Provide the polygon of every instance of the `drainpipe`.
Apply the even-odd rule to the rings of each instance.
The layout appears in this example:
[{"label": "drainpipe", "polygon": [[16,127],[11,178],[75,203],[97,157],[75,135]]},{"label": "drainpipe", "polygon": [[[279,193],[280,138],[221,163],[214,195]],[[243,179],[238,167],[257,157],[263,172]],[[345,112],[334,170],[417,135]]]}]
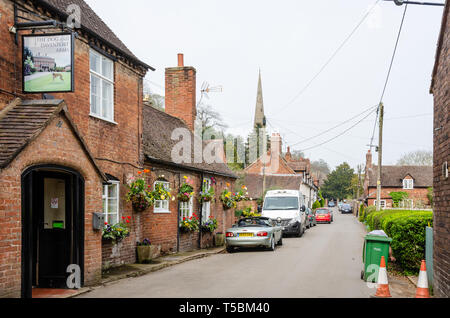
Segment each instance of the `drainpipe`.
[{"label": "drainpipe", "polygon": [[[199,239],[199,245],[200,251],[202,248],[202,232],[201,227],[202,223],[203,211],[203,202],[201,202],[200,207],[200,214],[199,216],[200,220]],[[201,174],[201,179],[200,192],[203,191],[204,175],[203,171]]]},{"label": "drainpipe", "polygon": [[[180,202],[181,201],[177,200],[177,253],[181,252],[180,251],[180,229],[179,225],[181,220],[180,217]],[[179,173],[178,172],[179,182],[178,188],[181,187],[181,174]]]}]

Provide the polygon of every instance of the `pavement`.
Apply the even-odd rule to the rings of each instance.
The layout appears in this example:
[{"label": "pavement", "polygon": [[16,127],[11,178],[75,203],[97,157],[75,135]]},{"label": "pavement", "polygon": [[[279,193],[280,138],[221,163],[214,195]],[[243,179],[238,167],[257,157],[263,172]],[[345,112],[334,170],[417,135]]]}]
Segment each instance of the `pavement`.
[{"label": "pavement", "polygon": [[[207,251],[199,251],[182,255],[169,256],[157,260],[156,264],[142,265],[130,265],[117,273],[113,271],[105,276],[102,286],[92,288],[87,292],[77,297],[84,298],[256,298],[369,298],[377,291],[361,280],[363,238],[367,233],[365,227],[352,215],[345,215],[335,212],[335,222],[331,224],[321,224],[307,231],[303,238],[284,238],[284,245],[272,252],[260,249],[248,249],[232,254],[224,253],[222,249]],[[392,277],[390,281],[391,285],[391,293],[393,297],[411,297],[412,284],[402,278]]]}]

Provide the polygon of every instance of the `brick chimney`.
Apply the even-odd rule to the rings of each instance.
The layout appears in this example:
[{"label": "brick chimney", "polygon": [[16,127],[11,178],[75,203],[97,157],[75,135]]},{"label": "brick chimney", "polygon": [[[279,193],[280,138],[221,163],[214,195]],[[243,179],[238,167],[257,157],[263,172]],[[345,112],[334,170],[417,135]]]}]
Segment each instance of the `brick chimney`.
[{"label": "brick chimney", "polygon": [[271,149],[272,153],[281,155],[282,153],[282,139],[280,134],[278,133],[274,133],[272,134],[271,143]]},{"label": "brick chimney", "polygon": [[290,151],[290,147],[288,147],[287,150],[287,152],[285,156],[286,161],[291,162],[292,160],[292,155]]},{"label": "brick chimney", "polygon": [[370,169],[372,169],[373,165],[373,159],[372,155],[371,150],[369,150],[366,156],[366,171]]},{"label": "brick chimney", "polygon": [[166,68],[165,73],[165,112],[184,121],[191,131],[194,131],[194,123],[197,115],[196,106],[196,69],[193,67],[184,66],[184,58],[183,54],[178,54],[178,67]]}]

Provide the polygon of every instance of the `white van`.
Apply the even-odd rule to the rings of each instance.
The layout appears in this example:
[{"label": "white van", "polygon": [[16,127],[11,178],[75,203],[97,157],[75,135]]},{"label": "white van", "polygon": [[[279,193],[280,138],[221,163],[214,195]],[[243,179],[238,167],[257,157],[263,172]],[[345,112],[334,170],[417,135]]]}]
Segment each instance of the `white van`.
[{"label": "white van", "polygon": [[268,191],[264,200],[264,203],[262,211],[262,216],[281,221],[281,225],[283,228],[283,234],[290,235],[295,235],[300,238],[306,230],[306,207],[304,204],[303,196],[299,190],[277,190],[275,191]]}]

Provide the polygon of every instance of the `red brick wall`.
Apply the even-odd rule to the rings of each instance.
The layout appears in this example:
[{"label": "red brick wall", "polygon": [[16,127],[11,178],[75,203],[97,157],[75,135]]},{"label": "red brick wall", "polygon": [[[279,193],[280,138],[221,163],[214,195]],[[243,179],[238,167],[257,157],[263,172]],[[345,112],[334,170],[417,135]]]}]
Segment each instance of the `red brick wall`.
[{"label": "red brick wall", "polygon": [[166,113],[179,118],[185,122],[191,131],[194,131],[194,123],[196,116],[196,70],[192,67],[177,67],[175,68],[167,68],[165,75],[165,109]]},{"label": "red brick wall", "polygon": [[[381,193],[381,199],[386,201],[387,207],[393,207],[393,200],[389,194],[393,192],[403,192],[408,193],[408,199],[414,200],[414,204],[421,202],[426,206],[431,206],[428,197],[428,189],[422,188],[416,188],[412,190],[405,190],[402,188],[387,188],[383,187]],[[376,200],[376,194],[373,194],[368,200],[369,206],[373,205]],[[373,187],[370,187],[368,193],[375,193],[377,189]]]},{"label": "red brick wall", "polygon": [[21,176],[24,170],[32,166],[40,164],[54,164],[72,168],[81,173],[85,180],[85,283],[89,285],[97,282],[101,277],[101,232],[92,230],[92,213],[102,211],[102,179],[82,148],[80,143],[69,127],[68,123],[64,118],[62,127],[58,128],[56,124],[62,117],[56,117],[44,130],[39,137],[35,140],[5,169],[0,171],[0,297],[20,297],[21,286]]},{"label": "red brick wall", "polygon": [[450,100],[449,83],[450,63],[449,50],[450,52],[450,24],[449,7],[450,5],[447,0],[446,14],[444,17],[444,25],[442,46],[438,58],[437,71],[434,78],[434,84],[432,88],[434,96],[434,126],[435,130],[434,137],[434,243],[434,290],[437,296],[442,297],[450,297],[450,187],[450,179],[444,179],[442,171],[442,167],[444,163],[450,161],[450,124],[449,111]]},{"label": "red brick wall", "polygon": [[[142,141],[142,111],[143,105],[142,96],[144,71],[133,68],[121,61],[115,61],[114,66],[114,123],[107,122],[90,116],[90,87],[89,56],[90,48],[86,39],[81,36],[75,42],[75,93],[67,93],[51,94],[56,98],[65,99],[71,117],[103,172],[113,175],[121,181],[120,198],[124,198],[127,191],[125,180],[126,175],[135,175],[142,166],[143,162]],[[13,23],[13,3],[9,0],[0,0],[0,37],[1,41],[0,50],[0,110],[16,96],[26,99],[42,99],[42,94],[25,95],[22,92],[21,40],[17,46],[14,41],[14,36],[7,31]],[[119,209],[121,216],[132,216],[131,235],[124,241],[116,259],[114,263],[118,264],[135,262],[135,243],[142,231],[139,216],[133,212],[130,205],[122,199],[119,204]],[[94,199],[100,206],[95,212],[102,211],[102,192]],[[101,256],[101,238],[95,245],[97,255]],[[73,156],[69,151],[64,155]],[[92,247],[86,245],[86,250]]]}]

